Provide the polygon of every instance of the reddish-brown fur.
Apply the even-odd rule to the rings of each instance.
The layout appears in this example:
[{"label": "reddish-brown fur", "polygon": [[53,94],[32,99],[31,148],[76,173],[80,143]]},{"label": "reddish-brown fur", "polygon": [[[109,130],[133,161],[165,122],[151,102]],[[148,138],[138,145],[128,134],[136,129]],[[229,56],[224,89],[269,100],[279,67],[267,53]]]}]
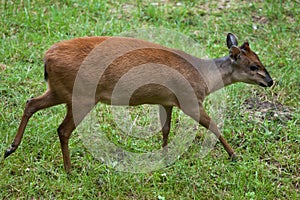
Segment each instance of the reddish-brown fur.
[{"label": "reddish-brown fur", "polygon": [[[42,96],[28,100],[17,134],[11,146],[5,153],[5,158],[17,149],[20,143],[29,118],[37,111],[54,105],[67,104],[67,115],[58,129],[65,169],[70,172],[71,165],[68,144],[71,133],[90,110],[98,101],[109,104],[120,105],[127,105],[121,98],[112,101],[112,94],[116,85],[125,74],[137,66],[150,63],[155,64],[154,68],[158,70],[161,65],[167,66],[179,73],[188,81],[196,98],[196,106],[182,105],[173,90],[161,84],[146,84],[134,91],[130,98],[129,105],[152,104],[161,104],[166,114],[166,120],[161,120],[163,137],[163,147],[167,146],[168,137],[170,126],[172,107],[176,106],[180,108],[188,115],[211,131],[217,136],[231,158],[235,157],[234,151],[227,143],[220,133],[216,125],[206,113],[202,105],[205,97],[212,92],[227,85],[240,81],[263,86],[271,86],[273,81],[255,53],[251,51],[249,45],[246,41],[241,47],[237,47],[237,41],[233,34],[227,34],[227,45],[230,51],[230,56],[211,60],[203,60],[189,55],[181,51],[164,47],[159,45],[136,39],[116,37],[89,37],[73,39],[55,44],[45,53],[44,63],[48,81],[48,90]],[[76,78],[85,82],[92,80],[98,80],[98,69],[97,64],[102,64],[101,60],[110,56],[114,52],[121,51],[132,49],[115,58],[106,68],[97,84],[95,94],[95,101],[90,102],[89,91],[84,84],[77,87],[81,94],[74,97],[74,88]],[[173,85],[180,88],[181,82],[173,75],[162,71],[162,75],[147,73],[154,80],[161,80],[164,84],[173,81]],[[193,102],[193,95],[183,90],[180,94],[184,100]],[[111,45],[107,46],[93,56],[89,57],[95,50],[107,41],[111,41]],[[73,114],[74,105],[79,105],[83,107],[83,111],[76,118]],[[133,75],[128,82],[121,84],[121,88],[135,84]],[[84,76],[78,76],[78,71],[84,69]],[[250,69],[254,64],[257,70]],[[216,76],[216,72],[220,74],[219,80]],[[135,46],[144,48],[132,48]],[[218,68],[209,67],[215,65]]]}]

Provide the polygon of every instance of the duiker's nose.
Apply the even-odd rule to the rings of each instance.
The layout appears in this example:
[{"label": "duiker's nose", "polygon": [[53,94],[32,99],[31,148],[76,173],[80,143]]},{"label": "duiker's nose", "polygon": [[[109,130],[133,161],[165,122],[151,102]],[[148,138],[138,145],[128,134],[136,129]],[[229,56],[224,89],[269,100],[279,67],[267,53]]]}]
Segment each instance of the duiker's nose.
[{"label": "duiker's nose", "polygon": [[273,85],[273,81],[271,77],[268,72],[267,70],[266,73],[265,82],[266,82],[268,87],[271,87]]},{"label": "duiker's nose", "polygon": [[271,87],[273,84],[273,80],[271,79],[270,78],[267,82],[268,87]]}]

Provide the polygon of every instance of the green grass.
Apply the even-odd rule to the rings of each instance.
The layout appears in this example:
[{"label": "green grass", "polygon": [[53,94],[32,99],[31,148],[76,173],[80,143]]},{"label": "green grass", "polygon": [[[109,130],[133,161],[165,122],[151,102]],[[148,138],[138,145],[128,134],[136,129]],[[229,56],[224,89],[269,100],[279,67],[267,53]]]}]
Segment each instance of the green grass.
[{"label": "green grass", "polygon": [[[276,82],[274,87],[267,89],[241,84],[237,84],[226,88],[226,110],[223,129],[224,136],[240,156],[240,160],[234,163],[229,160],[225,151],[219,143],[203,158],[199,156],[202,140],[202,129],[188,150],[172,165],[152,172],[139,174],[119,171],[95,159],[85,147],[77,132],[73,133],[70,143],[72,165],[72,174],[68,175],[64,172],[60,147],[56,130],[65,115],[65,107],[58,106],[36,113],[28,124],[23,140],[18,150],[6,160],[0,159],[0,199],[32,199],[45,198],[53,199],[82,198],[117,199],[299,199],[300,176],[299,137],[299,90],[300,64],[299,45],[300,25],[299,21],[300,7],[296,1],[251,1],[225,3],[205,1],[181,1],[180,5],[173,1],[156,4],[144,1],[35,1],[10,1],[2,0],[0,4],[0,35],[1,39],[0,58],[0,152],[4,152],[13,140],[27,99],[42,94],[47,87],[43,79],[43,53],[55,42],[76,37],[98,35],[119,35],[146,27],[161,28],[182,34],[195,40],[199,45],[201,57],[221,57],[228,53],[225,43],[226,34],[233,31],[241,40],[248,39],[252,48],[256,51]],[[160,147],[162,137],[158,134],[147,140],[138,141],[134,138],[126,138],[125,148],[136,151],[145,151]],[[119,137],[110,115],[102,104],[101,127],[117,145]],[[265,101],[277,106],[266,113],[261,109],[247,109],[251,98],[255,99],[255,105],[259,106]],[[159,44],[177,46],[179,41],[160,40]],[[171,139],[176,136],[171,132]],[[143,36],[150,37],[147,33]],[[261,114],[267,115],[261,118]]]}]

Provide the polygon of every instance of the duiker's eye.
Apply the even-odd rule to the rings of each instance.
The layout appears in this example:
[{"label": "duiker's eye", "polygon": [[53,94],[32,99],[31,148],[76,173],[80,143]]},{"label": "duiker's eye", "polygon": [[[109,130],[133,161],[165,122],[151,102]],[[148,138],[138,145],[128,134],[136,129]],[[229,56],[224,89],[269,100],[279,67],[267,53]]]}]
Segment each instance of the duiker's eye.
[{"label": "duiker's eye", "polygon": [[253,71],[257,71],[258,70],[258,66],[252,65],[254,66],[250,66],[250,70]]}]

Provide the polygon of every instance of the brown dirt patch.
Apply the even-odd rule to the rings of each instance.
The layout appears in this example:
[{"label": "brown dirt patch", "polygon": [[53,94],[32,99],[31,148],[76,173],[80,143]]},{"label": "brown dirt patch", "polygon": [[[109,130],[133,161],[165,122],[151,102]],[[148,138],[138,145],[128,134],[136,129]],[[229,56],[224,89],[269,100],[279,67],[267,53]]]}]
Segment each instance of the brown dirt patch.
[{"label": "brown dirt patch", "polygon": [[253,115],[253,120],[257,121],[268,120],[273,121],[275,120],[280,122],[284,124],[288,121],[292,119],[292,114],[293,110],[287,106],[285,106],[278,102],[273,102],[266,100],[262,101],[257,97],[252,97],[244,101],[243,105],[245,112],[250,113],[252,117]]}]

